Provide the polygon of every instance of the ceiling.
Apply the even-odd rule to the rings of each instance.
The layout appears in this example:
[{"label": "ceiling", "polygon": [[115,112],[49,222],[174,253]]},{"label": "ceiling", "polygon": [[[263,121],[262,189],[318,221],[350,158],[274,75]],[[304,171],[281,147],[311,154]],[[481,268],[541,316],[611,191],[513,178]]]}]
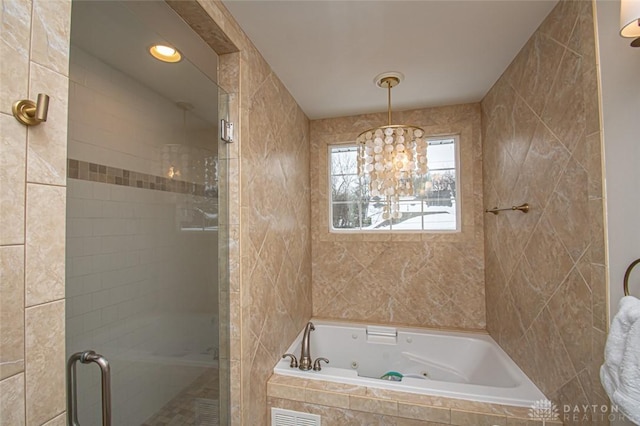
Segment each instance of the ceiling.
[{"label": "ceiling", "polygon": [[503,72],[555,4],[557,0],[446,0],[442,1],[420,0],[409,1],[391,0],[304,0],[284,1],[262,0],[224,0],[225,4],[307,115],[313,119],[386,111],[387,94],[374,84],[374,77],[382,72],[398,71],[404,74],[405,80],[391,92],[393,109],[400,110],[480,101]]},{"label": "ceiling", "polygon": [[[74,1],[72,9],[72,22],[71,45],[82,49],[166,98],[170,102],[187,102],[195,108],[191,112],[211,124],[217,124],[218,95],[217,78],[217,57],[211,49],[164,1]],[[150,45],[164,43],[176,47],[183,55],[183,60],[172,64],[164,63],[153,58],[148,52]],[[176,117],[181,117],[182,111],[176,108]]]}]

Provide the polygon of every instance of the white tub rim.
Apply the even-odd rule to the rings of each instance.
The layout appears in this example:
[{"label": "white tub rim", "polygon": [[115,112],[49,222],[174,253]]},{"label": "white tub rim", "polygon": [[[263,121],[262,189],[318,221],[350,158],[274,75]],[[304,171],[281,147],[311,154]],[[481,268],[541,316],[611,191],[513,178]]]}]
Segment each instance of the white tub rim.
[{"label": "white tub rim", "polygon": [[[438,382],[439,389],[425,392],[424,388],[416,385],[423,383],[419,380],[408,378],[400,382],[391,382],[357,375],[357,372],[323,365],[321,372],[308,372],[289,368],[289,359],[280,359],[274,367],[273,372],[275,374],[311,380],[317,380],[361,386],[391,391],[404,392],[494,404],[521,407],[531,407],[535,401],[547,399],[544,395],[523,371],[485,330],[464,330],[382,324],[359,321],[346,321],[318,318],[310,318],[311,322],[318,326],[326,326],[358,328],[374,325],[396,328],[400,332],[435,335],[477,340],[490,345],[502,358],[507,360],[509,368],[515,368],[523,380],[520,384],[513,388],[499,388],[475,384],[463,384],[476,393],[472,396],[455,390],[460,384],[446,384],[449,382]],[[524,399],[508,394],[517,389],[523,389],[535,395],[534,399]],[[302,338],[303,329],[288,347],[287,351],[298,349]],[[488,397],[485,392],[490,389],[506,389],[497,393],[504,394],[500,397]],[[312,346],[311,351],[312,357],[323,355],[314,353]],[[300,353],[293,353],[298,357]]]}]

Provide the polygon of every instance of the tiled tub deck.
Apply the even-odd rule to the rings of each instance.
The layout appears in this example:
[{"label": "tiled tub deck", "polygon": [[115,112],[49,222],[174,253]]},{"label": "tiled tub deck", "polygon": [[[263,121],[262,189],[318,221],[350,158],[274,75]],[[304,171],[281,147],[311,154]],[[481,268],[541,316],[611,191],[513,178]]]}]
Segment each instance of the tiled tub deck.
[{"label": "tiled tub deck", "polygon": [[[524,426],[543,425],[543,420],[531,420],[529,408],[494,404],[394,391],[316,380],[311,380],[274,374],[267,383],[268,408],[275,407],[322,415],[322,426],[368,425],[393,426],[431,426],[448,425],[471,426]],[[561,421],[545,420],[544,425],[562,425]]]}]

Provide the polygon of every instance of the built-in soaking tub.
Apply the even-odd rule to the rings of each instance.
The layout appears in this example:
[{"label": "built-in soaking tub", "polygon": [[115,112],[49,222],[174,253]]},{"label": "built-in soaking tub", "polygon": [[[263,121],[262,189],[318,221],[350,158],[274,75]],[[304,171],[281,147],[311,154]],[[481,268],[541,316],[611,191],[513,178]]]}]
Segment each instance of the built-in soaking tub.
[{"label": "built-in soaking tub", "polygon": [[[304,371],[291,367],[288,359],[281,360],[274,368],[274,374],[320,380],[374,388],[521,407],[530,407],[537,401],[546,399],[541,392],[498,345],[490,336],[484,334],[429,330],[423,329],[381,327],[313,320],[316,329],[310,333],[311,358],[324,357],[330,360],[329,364],[322,363],[322,371]],[[303,331],[286,351],[300,357]],[[380,379],[390,372],[397,380],[399,374],[403,376],[401,381]]]}]

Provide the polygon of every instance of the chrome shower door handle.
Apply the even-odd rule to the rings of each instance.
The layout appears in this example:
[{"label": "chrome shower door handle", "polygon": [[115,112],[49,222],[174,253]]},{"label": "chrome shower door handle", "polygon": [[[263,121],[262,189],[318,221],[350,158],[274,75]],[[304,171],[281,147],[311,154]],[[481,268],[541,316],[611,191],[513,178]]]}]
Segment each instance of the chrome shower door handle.
[{"label": "chrome shower door handle", "polygon": [[78,422],[77,407],[77,376],[76,365],[77,361],[86,364],[93,362],[99,365],[101,372],[102,394],[102,426],[111,426],[111,392],[110,367],[108,362],[105,357],[90,350],[82,352],[77,352],[70,356],[67,363],[67,400],[68,426],[80,426]]},{"label": "chrome shower door handle", "polygon": [[67,410],[68,426],[79,426],[77,419],[77,394],[76,363],[80,358],[81,353],[75,353],[69,357],[66,367],[67,391]]},{"label": "chrome shower door handle", "polygon": [[92,351],[88,351],[85,357],[86,361],[80,360],[84,363],[94,362],[98,365],[101,371],[102,411],[102,422],[103,426],[111,426],[111,389],[110,370],[110,366],[105,357]]}]

